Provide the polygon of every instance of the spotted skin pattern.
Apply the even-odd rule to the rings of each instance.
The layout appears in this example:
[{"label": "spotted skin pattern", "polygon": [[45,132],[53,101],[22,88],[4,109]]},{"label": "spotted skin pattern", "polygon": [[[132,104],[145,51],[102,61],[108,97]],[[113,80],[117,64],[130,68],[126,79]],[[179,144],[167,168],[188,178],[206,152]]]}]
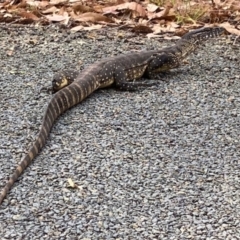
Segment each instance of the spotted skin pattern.
[{"label": "spotted skin pattern", "polygon": [[[128,68],[122,67],[125,72],[125,79],[132,81],[133,80],[141,78],[142,76],[146,78],[151,78],[154,74],[167,71],[171,69],[179,67],[186,56],[194,51],[201,42],[207,39],[221,35],[227,32],[223,27],[210,28],[212,27],[208,27],[204,28],[201,28],[187,33],[177,42],[175,46],[167,47],[160,50],[156,50],[145,52],[141,52],[138,54],[132,53],[134,60]],[[76,78],[78,72],[73,70],[65,70],[61,72],[56,74],[53,78],[52,86],[53,92],[56,92],[68,85],[72,83]],[[143,83],[130,83],[120,83],[117,85],[120,89],[127,90],[135,90],[142,86],[148,86],[147,82]],[[127,61],[129,54],[119,56],[119,60]],[[139,57],[144,55],[145,60]],[[123,62],[119,61],[119,66]],[[149,83],[149,86],[153,85],[153,83]],[[129,87],[130,85],[134,85],[135,87]],[[105,59],[103,62],[107,60]]]},{"label": "spotted skin pattern", "polygon": [[125,55],[104,59],[90,66],[81,72],[66,72],[55,77],[53,82],[54,92],[56,92],[51,99],[48,105],[44,115],[40,130],[35,141],[34,142],[28,152],[22,159],[0,193],[0,204],[1,204],[9,191],[19,177],[30,164],[40,151],[45,144],[52,127],[56,119],[64,112],[82,101],[92,93],[99,88],[107,87],[113,84],[117,87],[126,90],[135,90],[142,86],[151,86],[153,83],[139,82],[134,82],[136,79],[156,73],[162,72],[179,66],[184,57],[195,49],[198,44],[203,40],[220,35],[226,31],[222,28],[205,28],[193,31],[184,35],[182,39],[177,42],[175,46],[158,50],[147,51],[135,53],[129,53]]}]

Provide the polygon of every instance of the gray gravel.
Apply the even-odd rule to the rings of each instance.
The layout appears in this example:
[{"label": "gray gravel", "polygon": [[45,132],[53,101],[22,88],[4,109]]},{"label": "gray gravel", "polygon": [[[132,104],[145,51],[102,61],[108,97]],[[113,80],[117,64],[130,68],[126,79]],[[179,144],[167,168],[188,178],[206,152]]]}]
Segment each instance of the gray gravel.
[{"label": "gray gravel", "polygon": [[[240,239],[240,142],[239,138],[240,116],[240,44],[237,40],[233,46],[233,38],[224,37],[209,41],[188,58],[189,64],[183,66],[179,69],[160,77],[165,81],[158,80],[158,86],[138,92],[122,92],[111,89],[100,90],[93,94],[86,100],[59,118],[54,127],[46,145],[40,154],[15,185],[0,208],[0,239],[161,239],[165,240],[178,239]],[[114,29],[102,30],[98,32],[88,32],[71,35],[65,30],[51,26],[45,29],[29,27],[13,27],[9,30],[2,25],[0,29],[0,59],[1,78],[0,99],[1,103],[0,122],[0,186],[1,188],[34,139],[40,126],[44,111],[51,96],[46,89],[50,86],[52,77],[55,72],[69,67],[79,69],[100,58],[133,50],[158,48],[175,43],[170,41],[151,40],[125,32],[118,32]],[[69,177],[76,184],[77,188],[70,188],[68,182]]]}]

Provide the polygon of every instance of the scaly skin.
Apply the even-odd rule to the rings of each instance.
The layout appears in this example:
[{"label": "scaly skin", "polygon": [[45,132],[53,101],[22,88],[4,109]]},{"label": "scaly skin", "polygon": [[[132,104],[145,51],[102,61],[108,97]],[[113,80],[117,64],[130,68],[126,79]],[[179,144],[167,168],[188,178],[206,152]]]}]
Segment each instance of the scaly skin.
[{"label": "scaly skin", "polygon": [[[179,40],[178,40],[174,46],[164,48],[159,51],[151,51],[152,56],[152,60],[147,62],[148,66],[146,68],[143,76],[150,79],[152,75],[158,73],[167,71],[171,69],[176,68],[180,66],[184,58],[195,50],[199,44],[205,40],[227,33],[225,29],[221,27],[212,28],[210,27],[205,28],[201,28],[187,33]],[[52,92],[54,93],[72,83],[80,72],[73,70],[64,70],[54,75],[52,83]],[[137,67],[142,60],[143,59],[135,59],[136,65]],[[128,72],[135,71],[136,67],[132,66],[134,67],[128,69]],[[141,56],[142,55],[146,54],[146,59],[150,56],[144,52],[140,52]],[[125,59],[123,54],[121,60],[125,60],[128,56],[127,54]],[[141,76],[136,76],[137,79]],[[133,78],[134,76],[129,77]]]},{"label": "scaly skin", "polygon": [[61,89],[67,86],[74,81],[75,81],[80,72],[72,69],[67,69],[69,70],[62,71],[58,73],[55,74],[53,78],[52,85],[52,93],[55,93]]},{"label": "scaly skin", "polygon": [[[211,29],[208,28],[200,30],[184,35],[182,39],[178,41],[174,47],[166,48],[160,50],[156,50],[133,53],[107,58],[92,65],[78,74],[68,73],[69,78],[64,79],[63,75],[60,74],[54,83],[56,94],[54,94],[48,105],[45,113],[43,119],[39,133],[35,141],[29,151],[22,159],[12,175],[10,177],[0,194],[0,205],[15,182],[23,172],[30,164],[44,146],[55,120],[64,112],[82,101],[94,91],[100,88],[111,86],[113,84],[117,87],[126,90],[135,90],[142,86],[150,86],[154,84],[147,82],[130,82],[143,76],[168,70],[178,66],[186,55],[194,50],[198,43],[205,39],[222,34],[225,30],[221,28],[217,28]],[[77,79],[72,82],[75,78]]]}]

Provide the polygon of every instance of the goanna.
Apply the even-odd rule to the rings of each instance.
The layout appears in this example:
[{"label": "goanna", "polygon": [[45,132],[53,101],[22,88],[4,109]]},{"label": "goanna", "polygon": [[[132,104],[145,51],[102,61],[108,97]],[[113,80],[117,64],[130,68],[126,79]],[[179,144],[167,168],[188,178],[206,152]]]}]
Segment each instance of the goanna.
[{"label": "goanna", "polygon": [[[225,29],[220,27],[211,28],[207,27],[205,28],[201,28],[187,33],[179,40],[178,40],[174,46],[167,47],[160,50],[156,50],[145,52],[140,52],[139,55],[135,53],[130,53],[126,55],[120,55],[118,61],[120,62],[117,64],[124,64],[124,61],[127,61],[127,58],[133,55],[133,58],[131,58],[131,65],[127,68],[125,70],[126,77],[132,80],[137,79],[141,77],[150,78],[155,74],[160,72],[164,72],[169,70],[180,66],[184,58],[195,50],[200,43],[207,39],[221,35],[227,32]],[[54,75],[52,83],[52,92],[54,93],[65,87],[73,82],[78,77],[79,71],[67,69],[59,72]],[[134,75],[137,70],[136,77]],[[140,66],[140,71],[138,71]]]},{"label": "goanna", "polygon": [[[154,84],[147,82],[134,82],[135,79],[139,79],[143,76],[150,76],[151,74],[161,72],[178,66],[186,55],[193,51],[200,42],[208,38],[217,36],[225,32],[225,29],[217,27],[218,28],[205,28],[193,31],[183,36],[183,38],[177,42],[175,46],[159,50],[145,51],[133,53],[107,58],[93,64],[78,74],[74,82],[61,80],[61,82],[55,81],[55,85],[54,91],[59,91],[54,94],[49,103],[45,112],[39,133],[35,141],[29,151],[22,159],[12,175],[10,177],[0,194],[0,205],[15,182],[23,172],[30,164],[44,146],[54,122],[64,112],[82,101],[97,89],[113,85],[124,90],[135,90],[142,86],[150,86]],[[72,76],[72,80],[76,77]]]}]

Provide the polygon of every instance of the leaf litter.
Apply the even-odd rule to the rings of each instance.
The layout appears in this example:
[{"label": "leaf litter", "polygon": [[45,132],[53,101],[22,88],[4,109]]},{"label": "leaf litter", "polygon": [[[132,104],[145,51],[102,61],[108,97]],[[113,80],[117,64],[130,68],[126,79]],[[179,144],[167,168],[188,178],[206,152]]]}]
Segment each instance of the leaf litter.
[{"label": "leaf litter", "polygon": [[41,1],[33,0],[7,0],[0,3],[0,22],[5,23],[32,24],[47,24],[56,23],[64,25],[75,32],[85,30],[89,31],[107,26],[128,26],[132,31],[137,33],[148,34],[148,37],[156,37],[163,33],[172,33],[175,35],[180,36],[190,29],[206,26],[222,26],[230,33],[240,36],[240,0],[182,0],[145,0],[141,1],[119,0],[103,0],[99,1],[95,0],[45,0]]}]

